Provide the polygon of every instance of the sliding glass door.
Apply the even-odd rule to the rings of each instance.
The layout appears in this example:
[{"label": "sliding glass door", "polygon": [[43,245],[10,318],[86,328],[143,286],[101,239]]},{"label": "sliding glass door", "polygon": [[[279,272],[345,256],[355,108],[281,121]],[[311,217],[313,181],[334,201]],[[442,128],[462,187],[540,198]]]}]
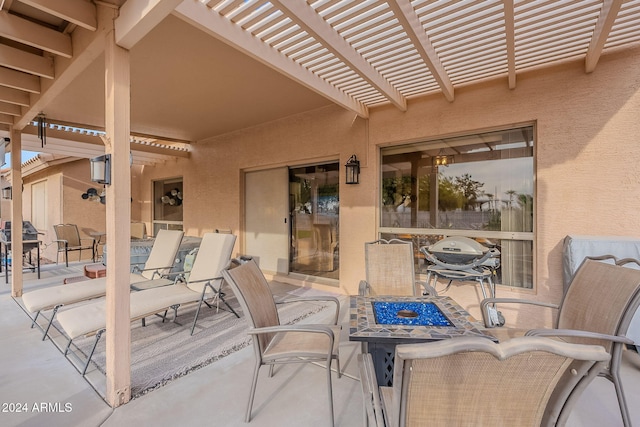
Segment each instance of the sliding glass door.
[{"label": "sliding glass door", "polygon": [[328,163],[289,169],[290,242],[290,262],[289,271],[293,273],[339,279],[339,246],[338,242],[339,230],[339,163]]}]

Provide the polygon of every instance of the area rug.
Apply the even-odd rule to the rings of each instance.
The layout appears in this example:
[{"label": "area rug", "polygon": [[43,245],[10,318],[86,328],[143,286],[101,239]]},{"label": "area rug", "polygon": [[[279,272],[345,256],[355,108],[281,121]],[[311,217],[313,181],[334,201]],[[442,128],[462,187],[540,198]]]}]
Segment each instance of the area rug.
[{"label": "area rug", "polygon": [[[135,398],[161,387],[173,380],[201,368],[251,344],[247,334],[248,324],[237,301],[233,295],[229,295],[226,300],[240,316],[240,319],[228,311],[223,311],[224,304],[220,304],[220,309],[217,314],[215,308],[202,307],[193,336],[189,335],[196,308],[195,304],[178,310],[177,324],[170,320],[163,323],[161,317],[148,317],[144,328],[140,321],[132,322],[131,337],[131,397]],[[326,303],[314,301],[279,304],[278,309],[281,323],[286,324],[295,323],[326,308]],[[105,338],[103,335],[91,360],[101,372],[105,373]],[[82,354],[88,354],[94,342],[94,337],[74,340],[75,345]],[[167,318],[173,319],[171,311]]]}]

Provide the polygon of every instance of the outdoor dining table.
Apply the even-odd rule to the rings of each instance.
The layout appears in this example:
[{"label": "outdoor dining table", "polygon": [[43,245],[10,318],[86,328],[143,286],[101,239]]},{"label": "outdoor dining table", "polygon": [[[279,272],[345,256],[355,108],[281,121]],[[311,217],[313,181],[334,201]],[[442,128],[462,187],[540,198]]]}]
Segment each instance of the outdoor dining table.
[{"label": "outdoor dining table", "polygon": [[350,296],[350,323],[349,340],[363,342],[363,351],[369,352],[372,356],[378,384],[382,386],[391,386],[393,377],[393,364],[396,345],[427,342],[463,336],[481,336],[495,341],[495,338],[482,332],[483,325],[452,299],[447,296],[428,296],[422,297],[406,296]]}]

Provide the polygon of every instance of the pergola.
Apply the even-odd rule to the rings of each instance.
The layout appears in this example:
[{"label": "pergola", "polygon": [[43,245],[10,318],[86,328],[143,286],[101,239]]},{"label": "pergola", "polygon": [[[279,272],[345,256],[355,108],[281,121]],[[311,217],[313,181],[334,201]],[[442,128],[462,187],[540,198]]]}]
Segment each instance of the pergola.
[{"label": "pergola", "polygon": [[[189,143],[333,103],[366,119],[370,109],[387,104],[406,112],[410,98],[435,94],[455,103],[455,88],[501,78],[507,88],[516,90],[518,73],[583,58],[585,74],[595,71],[602,52],[635,47],[640,41],[640,0],[568,0],[552,1],[482,0],[448,1],[368,0],[269,1],[243,0],[0,0],[0,130],[13,154],[11,166],[14,187],[21,187],[20,151],[24,149],[90,158],[105,152],[112,155],[112,184],[107,189],[107,236],[113,247],[107,275],[107,400],[114,407],[129,401],[129,355],[130,343],[128,271],[114,267],[129,262],[130,173],[129,154],[140,164],[158,163],[173,157],[189,157]],[[12,215],[14,221],[22,220],[22,194],[14,192]],[[22,271],[13,271],[12,295],[22,295]],[[22,234],[14,232],[12,244],[18,253],[22,247]],[[48,137],[37,137],[38,120]]]}]

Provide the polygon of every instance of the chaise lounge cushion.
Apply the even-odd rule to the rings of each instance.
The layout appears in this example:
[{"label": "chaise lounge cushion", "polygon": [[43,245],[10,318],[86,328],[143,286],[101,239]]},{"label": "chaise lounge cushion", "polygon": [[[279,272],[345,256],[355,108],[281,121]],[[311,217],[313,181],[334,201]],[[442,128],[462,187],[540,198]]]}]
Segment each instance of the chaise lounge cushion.
[{"label": "chaise lounge cushion", "polygon": [[[22,301],[29,312],[37,312],[43,310],[51,309],[56,305],[71,302],[87,300],[105,295],[106,289],[106,277],[103,277],[90,280],[66,284],[62,286],[54,286],[36,290],[23,294]],[[131,283],[135,283],[148,280],[139,274],[130,273],[130,277]]]},{"label": "chaise lounge cushion", "polygon": [[[177,284],[149,289],[131,294],[130,303],[130,318],[135,319],[145,317],[163,311],[173,305],[197,302],[200,298],[200,294],[190,289],[185,284]],[[103,299],[71,309],[59,312],[57,319],[69,338],[74,339],[80,336],[94,333],[106,326],[106,305]]]}]

